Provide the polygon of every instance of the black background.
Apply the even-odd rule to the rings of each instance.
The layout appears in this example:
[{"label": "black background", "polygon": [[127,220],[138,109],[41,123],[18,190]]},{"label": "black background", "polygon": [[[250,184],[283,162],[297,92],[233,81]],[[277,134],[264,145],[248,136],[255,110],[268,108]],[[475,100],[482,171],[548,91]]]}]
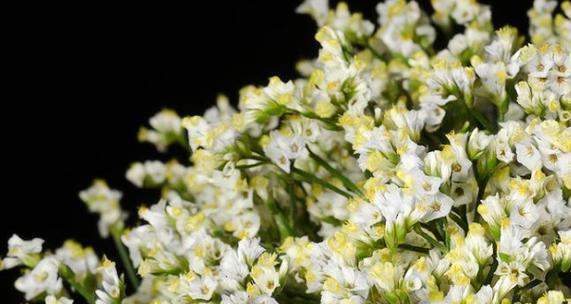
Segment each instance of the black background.
[{"label": "black background", "polygon": [[[137,143],[136,132],[156,112],[165,107],[176,109],[181,115],[200,114],[214,102],[217,93],[226,93],[235,103],[238,89],[250,83],[265,85],[269,76],[277,75],[284,79],[295,78],[294,64],[298,59],[316,56],[318,44],[313,39],[316,28],[310,17],[294,14],[294,8],[302,1],[250,1],[189,1],[193,6],[144,6],[139,3],[126,7],[95,5],[48,7],[22,7],[15,11],[3,41],[4,90],[2,106],[2,187],[0,213],[0,256],[6,253],[6,241],[13,232],[24,238],[40,237],[46,239],[45,247],[55,249],[68,237],[97,248],[114,259],[116,255],[111,241],[99,239],[96,226],[97,218],[88,214],[76,194],[88,186],[93,178],[106,178],[111,186],[124,191],[123,207],[133,212],[140,203],[153,204],[157,197],[155,193],[137,190],[124,179],[124,172],[132,161],[164,158],[157,154],[152,146]],[[532,1],[505,1],[494,5],[493,16],[495,25],[513,24],[526,32],[527,26],[526,12]],[[0,272],[0,303],[17,303],[23,300],[11,287],[18,271]],[[375,1],[354,0],[348,3],[353,10],[363,12],[371,21],[376,21]],[[429,1],[418,1],[426,8]]]}]

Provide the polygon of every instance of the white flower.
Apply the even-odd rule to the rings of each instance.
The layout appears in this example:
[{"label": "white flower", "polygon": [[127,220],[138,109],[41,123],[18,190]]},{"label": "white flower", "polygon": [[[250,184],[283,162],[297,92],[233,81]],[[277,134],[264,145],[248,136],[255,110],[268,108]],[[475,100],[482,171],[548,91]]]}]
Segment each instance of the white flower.
[{"label": "white flower", "polygon": [[538,212],[537,208],[531,199],[526,199],[528,200],[522,201],[514,202],[512,208],[510,212],[510,219],[514,225],[517,225],[525,229],[530,229],[533,224],[535,224],[538,219]]},{"label": "white flower", "polygon": [[550,248],[551,253],[553,257],[554,264],[559,265],[562,271],[568,271],[571,267],[571,230],[564,231],[559,231],[558,233],[560,238],[560,242]]},{"label": "white flower", "polygon": [[241,240],[238,244],[238,248],[237,252],[239,257],[245,261],[249,266],[253,265],[253,262],[266,250],[260,246],[260,241],[257,237],[252,239],[245,239]]},{"label": "white flower", "polygon": [[378,3],[376,10],[379,14],[378,20],[381,27],[376,34],[389,49],[394,52],[409,56],[422,48],[414,39],[419,40],[423,38],[431,44],[435,37],[435,32],[416,2],[407,2],[395,0]]},{"label": "white flower", "polygon": [[233,108],[228,99],[225,95],[218,95],[216,99],[216,106],[211,107],[205,111],[203,116],[206,121],[210,123],[221,123],[233,119],[236,110]]},{"label": "white flower", "polygon": [[369,271],[368,275],[374,284],[381,290],[385,292],[391,292],[395,290],[404,274],[402,267],[396,266],[392,263],[388,262],[382,262],[380,261],[375,263]]},{"label": "white flower", "polygon": [[62,280],[58,275],[59,262],[53,257],[45,257],[31,270],[15,281],[15,288],[24,293],[25,293],[25,297],[28,301],[45,292],[48,294],[58,294],[63,287]]},{"label": "white flower", "polygon": [[481,203],[478,207],[478,212],[483,218],[488,225],[490,225],[493,230],[493,232],[499,236],[499,227],[503,219],[507,217],[506,212],[502,203],[503,197],[502,199],[497,195],[490,195],[481,201]]},{"label": "white flower", "polygon": [[385,125],[389,126],[391,129],[398,130],[402,130],[406,132],[410,137],[413,141],[417,141],[420,137],[420,133],[425,126],[426,116],[427,114],[423,111],[410,110],[406,110],[399,106],[392,108],[385,113]]},{"label": "white flower", "polygon": [[176,112],[168,109],[164,109],[149,119],[149,123],[153,129],[149,130],[145,128],[141,128],[139,132],[139,140],[145,142],[149,142],[155,145],[157,149],[162,152],[166,150],[168,146],[173,143],[182,141],[182,132],[181,119]]},{"label": "white flower", "polygon": [[249,265],[252,265],[253,262],[248,263],[246,259],[238,253],[234,251],[230,251],[222,257],[220,265],[220,269],[222,270],[222,274],[225,279],[225,281],[221,283],[225,285],[229,285],[230,289],[235,289],[234,285],[240,285],[240,283],[249,273]]},{"label": "white flower", "polygon": [[182,128],[181,127],[181,123],[180,119],[176,113],[171,110],[166,109],[161,111],[149,119],[149,123],[154,129],[162,133],[174,133],[176,134],[181,133]]},{"label": "white flower", "polygon": [[116,303],[122,299],[124,291],[124,286],[122,280],[118,277],[117,271],[115,267],[115,262],[110,261],[105,256],[101,264],[98,268],[98,272],[102,275],[102,279],[101,286],[95,292],[97,297],[96,304],[112,304]]},{"label": "white flower", "polygon": [[280,286],[278,273],[272,268],[258,268],[256,267],[252,269],[251,275],[256,285],[260,290],[263,293],[270,295],[273,293],[276,288]]},{"label": "white flower", "polygon": [[72,304],[73,302],[74,301],[65,297],[59,297],[59,298],[52,295],[50,295],[45,298],[45,304]]},{"label": "white flower", "polygon": [[248,299],[248,294],[244,291],[238,291],[234,293],[229,295],[224,294],[222,295],[221,304],[238,304],[247,303]]},{"label": "white flower", "polygon": [[431,196],[427,196],[425,200],[417,201],[417,209],[420,209],[426,212],[423,216],[422,219],[423,222],[428,222],[433,220],[439,218],[447,216],[455,202],[448,196],[441,193],[437,193]]},{"label": "white flower", "polygon": [[308,14],[312,16],[320,27],[324,25],[329,11],[329,0],[306,0],[296,8],[296,13]]},{"label": "white flower", "polygon": [[476,303],[481,304],[488,304],[492,303],[493,297],[493,288],[488,285],[486,285],[481,287],[479,291],[475,294],[475,297]]},{"label": "white flower", "polygon": [[142,187],[146,176],[145,168],[143,164],[138,162],[137,163],[133,163],[129,168],[126,173],[126,178],[137,187]]},{"label": "white flower", "polygon": [[551,291],[547,291],[545,295],[544,295],[538,299],[537,303],[544,304],[562,304],[566,302],[565,296],[564,296],[563,292],[554,290],[549,290]]},{"label": "white flower", "polygon": [[429,132],[433,132],[439,128],[445,116],[446,112],[442,107],[446,105],[447,103],[456,99],[456,98],[452,95],[445,99],[438,95],[424,95],[420,97],[422,115],[425,119],[425,129]]},{"label": "white flower", "polygon": [[[143,282],[126,298],[124,282],[114,263],[71,240],[52,252],[42,253],[43,239],[23,240],[16,235],[9,239],[7,257],[0,262],[0,270],[21,265],[22,275],[15,284],[29,302],[69,303],[87,290],[98,304],[181,303],[268,304],[303,301],[330,304],[399,303],[461,303],[494,304],[515,302],[564,303],[567,290],[555,276],[571,271],[571,127],[571,2],[564,0],[559,10],[555,0],[535,0],[530,12],[529,38],[508,25],[494,32],[490,8],[473,0],[433,0],[432,21],[453,38],[434,44],[437,32],[417,1],[387,0],[377,5],[378,27],[340,1],[332,10],[327,0],[304,0],[296,12],[312,15],[320,28],[315,38],[321,46],[318,57],[298,63],[299,79],[283,80],[272,76],[266,86],[249,85],[241,89],[237,110],[223,94],[203,115],[181,118],[172,110],[163,110],[149,120],[150,127],[140,129],[139,140],[154,144],[161,153],[174,143],[185,146],[171,162],[145,161],[133,163],[125,175],[136,187],[161,188],[158,203],[138,209],[141,222],[130,228],[123,227],[126,216],[119,204],[122,194],[99,179],[78,195],[91,212],[98,214],[100,235],[120,237]],[[533,43],[521,45],[527,38]]]},{"label": "white flower", "polygon": [[412,213],[414,206],[414,198],[403,192],[401,188],[393,184],[387,186],[387,191],[379,191],[375,196],[374,204],[380,209],[382,214],[388,223],[393,223],[399,220],[403,221]]},{"label": "white flower", "polygon": [[8,251],[7,256],[1,261],[0,265],[1,265],[0,269],[9,269],[17,266],[23,264],[29,267],[34,267],[39,259],[39,255],[42,251],[42,245],[45,241],[43,239],[37,238],[27,241],[22,239],[14,233],[8,241]]},{"label": "white flower", "polygon": [[210,300],[217,286],[217,281],[212,277],[208,276],[202,277],[198,277],[194,276],[192,280],[188,284],[187,290],[188,294],[192,299],[199,300]]},{"label": "white flower", "polygon": [[541,156],[537,148],[536,148],[531,140],[525,140],[515,144],[516,152],[516,157],[517,161],[521,163],[531,171],[534,171],[542,167],[542,163]]},{"label": "white flower", "polygon": [[260,218],[258,214],[254,212],[243,212],[236,215],[231,219],[231,230],[234,236],[240,239],[249,238],[255,237],[257,233],[260,228]]},{"label": "white flower", "polygon": [[347,5],[345,2],[339,2],[334,10],[330,10],[325,21],[325,24],[317,24],[321,26],[326,25],[330,26],[339,31],[346,33],[349,39],[354,39],[360,42],[370,36],[374,29],[373,23],[363,18],[361,13],[355,13],[351,14]]},{"label": "white flower", "polygon": [[490,94],[493,99],[494,103],[498,105],[504,102],[506,98],[507,94],[506,89],[506,81],[508,77],[505,64],[501,62],[491,63],[480,63],[472,62],[475,67],[475,71],[481,80],[484,88]]},{"label": "white flower", "polygon": [[[260,294],[272,295],[275,289],[281,286],[280,278],[281,268],[279,273],[274,266],[277,265],[277,254],[262,253],[256,262],[252,267],[250,272],[250,276],[253,280],[255,284],[255,288],[259,290]],[[287,263],[285,264],[282,263],[282,265],[287,267]]]},{"label": "white flower", "polygon": [[237,128],[243,129],[247,127],[247,122],[239,123],[239,118],[234,122],[235,114],[225,96],[219,96],[217,102],[217,107],[210,108],[205,112],[204,116],[190,116],[182,119],[182,125],[187,131],[188,143],[195,154],[198,148],[202,148],[214,153],[220,153],[233,144],[238,134]]},{"label": "white flower", "polygon": [[280,131],[272,131],[269,137],[269,141],[265,147],[264,145],[264,152],[276,165],[286,172],[290,173],[292,161],[304,157],[308,154],[303,136],[296,134],[284,134]]},{"label": "white flower", "polygon": [[516,122],[510,121],[501,124],[502,128],[496,136],[495,145],[496,155],[498,159],[506,163],[510,163],[513,160],[514,154],[512,150],[512,145],[511,138],[513,134],[521,129],[521,125]]},{"label": "white flower", "polygon": [[533,114],[537,116],[542,116],[547,108],[548,110],[555,98],[554,94],[548,91],[544,91],[537,88],[533,88],[529,86],[528,82],[522,81],[515,86],[516,91],[518,95],[517,99],[517,103],[528,113]]},{"label": "white flower", "polygon": [[295,87],[292,81],[289,81],[285,83],[278,77],[275,76],[270,78],[268,86],[264,88],[264,92],[270,100],[278,104],[291,108],[298,108],[297,102],[298,103],[297,97],[295,95]]},{"label": "white flower", "polygon": [[469,137],[467,149],[468,154],[471,159],[475,159],[479,158],[482,154],[489,146],[493,139],[493,136],[487,134],[481,131],[476,127],[472,132]]},{"label": "white flower", "polygon": [[60,262],[70,267],[73,272],[80,281],[84,279],[86,275],[95,273],[99,262],[98,258],[91,247],[83,248],[79,243],[69,240],[64,243],[63,247],[56,250],[56,256]]},{"label": "white flower", "polygon": [[252,300],[252,304],[278,304],[278,303],[275,299],[268,295],[259,295],[261,296],[257,296]]},{"label": "white flower", "polygon": [[321,303],[338,303],[342,302],[353,303],[364,303],[369,291],[370,286],[364,273],[352,267],[337,263],[332,262],[326,266],[324,270],[327,276],[327,278],[323,285],[323,291],[321,295]]},{"label": "white flower", "polygon": [[120,207],[119,202],[122,196],[121,192],[109,188],[104,180],[95,180],[90,188],[82,191],[79,194],[80,199],[88,206],[90,212],[100,214],[99,224],[98,222],[99,231],[102,237],[107,237],[109,234],[109,230],[115,227],[120,228],[123,226],[124,214]]},{"label": "white flower", "polygon": [[465,24],[470,21],[474,19],[478,14],[480,9],[480,5],[476,2],[465,0],[456,1],[456,5],[455,5],[451,15],[458,24]]},{"label": "white flower", "polygon": [[126,178],[138,187],[142,187],[146,184],[152,186],[160,185],[165,181],[167,172],[167,167],[162,162],[158,161],[146,161],[143,163],[133,163],[130,167],[126,174]]},{"label": "white flower", "polygon": [[208,122],[203,118],[199,116],[193,116],[191,117],[185,117],[182,122],[182,126],[188,131],[189,145],[194,152],[198,147],[204,146],[208,146],[207,138],[208,134],[209,128]]}]

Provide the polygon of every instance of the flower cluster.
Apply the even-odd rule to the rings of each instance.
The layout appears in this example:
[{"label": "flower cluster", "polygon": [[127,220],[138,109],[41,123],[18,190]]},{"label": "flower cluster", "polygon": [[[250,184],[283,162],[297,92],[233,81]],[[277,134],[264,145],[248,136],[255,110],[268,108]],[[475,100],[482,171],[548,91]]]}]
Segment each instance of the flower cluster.
[{"label": "flower cluster", "polygon": [[[135,162],[125,175],[136,187],[160,189],[160,202],[139,208],[140,225],[129,227],[120,205],[121,193],[99,180],[79,195],[91,212],[99,214],[99,234],[114,238],[131,287],[127,289],[113,262],[70,240],[54,253],[41,251],[43,240],[12,237],[0,268],[20,267],[25,270],[14,286],[25,294],[25,299],[69,304],[72,292],[81,295],[87,303],[254,303],[393,303],[563,303],[571,297],[568,279],[571,260],[571,1],[536,0],[530,11],[529,40],[509,25],[494,31],[490,8],[473,0],[433,0],[434,14],[426,14],[415,1],[389,0],[377,5],[377,25],[350,11],[344,2],[331,9],[327,0],[305,0],[296,11],[312,15],[320,28],[315,37],[321,46],[317,59],[298,62],[300,78],[288,81],[272,76],[266,86],[250,85],[241,89],[236,109],[224,95],[202,116],[182,117],[167,109],[150,118],[150,129],[142,128],[138,137],[165,153],[171,145],[181,145],[189,151],[189,159]],[[447,45],[437,48],[437,33],[449,37]]]}]

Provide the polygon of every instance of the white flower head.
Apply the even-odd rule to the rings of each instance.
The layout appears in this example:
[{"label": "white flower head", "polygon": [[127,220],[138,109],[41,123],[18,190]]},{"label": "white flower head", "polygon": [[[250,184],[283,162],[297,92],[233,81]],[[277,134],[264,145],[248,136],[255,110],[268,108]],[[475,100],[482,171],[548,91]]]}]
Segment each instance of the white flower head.
[{"label": "white flower head", "polygon": [[24,293],[26,300],[30,300],[43,293],[52,294],[58,294],[63,287],[62,279],[59,277],[58,273],[59,263],[55,257],[45,257],[31,270],[15,281],[15,288]]},{"label": "white flower head", "polygon": [[98,272],[102,275],[102,280],[101,285],[95,292],[97,297],[96,304],[111,304],[116,303],[122,299],[124,295],[124,286],[122,278],[119,277],[115,266],[115,263],[111,261],[104,257],[102,263],[98,268]]},{"label": "white flower head", "polygon": [[122,196],[121,192],[109,188],[106,182],[102,180],[95,180],[90,188],[82,191],[79,194],[80,199],[88,206],[90,212],[99,214],[100,217],[98,225],[101,236],[106,237],[109,235],[109,230],[115,227],[120,228],[125,224],[123,222],[125,215],[121,209],[119,202]]},{"label": "white flower head", "polygon": [[15,267],[22,264],[26,265],[28,267],[34,267],[39,260],[40,256],[39,255],[42,251],[42,247],[44,240],[39,238],[35,238],[28,241],[21,239],[18,235],[14,234],[8,241],[8,251],[7,256],[1,262],[2,268],[7,269]]}]

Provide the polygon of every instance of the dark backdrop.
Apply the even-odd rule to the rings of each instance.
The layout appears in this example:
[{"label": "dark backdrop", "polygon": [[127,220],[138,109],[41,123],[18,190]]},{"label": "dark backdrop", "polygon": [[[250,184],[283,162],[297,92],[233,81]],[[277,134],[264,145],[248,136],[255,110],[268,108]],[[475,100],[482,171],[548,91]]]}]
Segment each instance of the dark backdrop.
[{"label": "dark backdrop", "polygon": [[[7,36],[3,38],[5,87],[2,109],[2,132],[3,170],[0,218],[0,256],[6,253],[6,241],[13,232],[24,238],[41,237],[46,239],[46,248],[57,248],[66,238],[73,238],[87,245],[92,245],[114,258],[116,254],[111,241],[99,239],[96,226],[97,218],[89,214],[77,197],[77,192],[88,186],[94,177],[106,178],[110,185],[124,191],[123,207],[132,211],[141,203],[152,204],[157,196],[153,193],[139,191],[124,180],[124,173],[131,161],[160,158],[151,145],[137,144],[136,131],[152,115],[164,107],[175,108],[181,115],[200,114],[214,102],[217,92],[228,94],[235,103],[239,88],[249,83],[266,84],[268,76],[277,75],[286,80],[295,77],[294,62],[301,58],[317,55],[317,44],[314,40],[315,25],[309,17],[294,14],[294,8],[302,1],[251,1],[200,1],[191,1],[192,7],[144,6],[139,3],[129,7],[94,5],[70,6],[26,7],[4,12],[15,17],[7,28]],[[531,1],[497,1],[493,15],[496,25],[513,24],[524,30],[527,26],[526,12]],[[18,271],[0,272],[0,303],[17,303],[23,300],[11,287]],[[349,1],[351,8],[361,11],[372,20],[376,20],[375,1]],[[428,1],[420,1],[424,7]]]}]

